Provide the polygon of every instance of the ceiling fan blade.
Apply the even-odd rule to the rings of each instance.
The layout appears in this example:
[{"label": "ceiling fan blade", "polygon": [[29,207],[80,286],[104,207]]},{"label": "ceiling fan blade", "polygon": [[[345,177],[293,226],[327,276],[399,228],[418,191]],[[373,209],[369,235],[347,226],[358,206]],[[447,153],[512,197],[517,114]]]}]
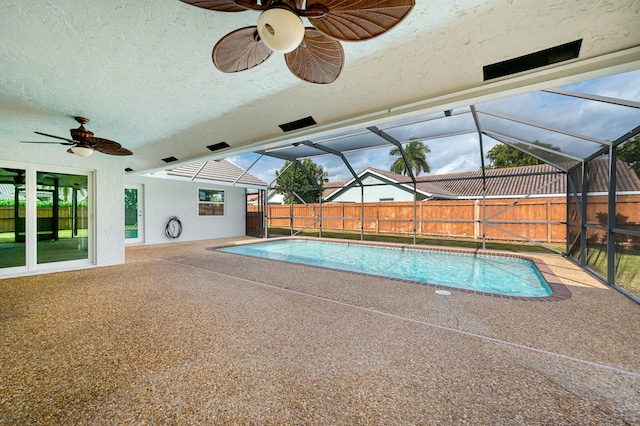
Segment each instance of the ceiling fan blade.
[{"label": "ceiling fan blade", "polygon": [[344,52],[340,42],[328,37],[314,28],[306,27],[303,41],[300,46],[290,53],[285,54],[285,60],[290,71],[295,75],[301,79],[312,83],[321,84],[328,84],[334,82],[341,72],[344,62]]},{"label": "ceiling fan blade", "polygon": [[329,37],[344,41],[360,41],[375,37],[389,30],[405,18],[413,8],[415,4],[415,0],[318,0],[328,11],[326,15],[318,17],[309,16],[309,20],[314,27]]},{"label": "ceiling fan blade", "polygon": [[64,140],[71,143],[71,144],[75,144],[77,142],[73,140],[66,138],[53,135],[40,132],[36,131],[34,131],[34,133],[45,136],[57,139]]},{"label": "ceiling fan blade", "polygon": [[19,141],[22,143],[41,144],[51,144],[62,145],[71,146],[76,144],[74,143],[53,142],[39,141]]},{"label": "ceiling fan blade", "polygon": [[232,0],[211,0],[207,1],[195,0],[179,0],[185,3],[191,5],[205,9],[214,11],[229,12],[240,12],[245,11],[248,9],[253,9],[251,1],[241,2],[237,2],[245,5],[244,7],[237,4]]},{"label": "ceiling fan blade", "polygon": [[123,147],[120,148],[120,149],[112,151],[99,151],[105,154],[119,156],[124,156],[133,155],[133,152]]},{"label": "ceiling fan blade", "polygon": [[91,147],[100,152],[108,153],[112,151],[116,151],[122,147],[118,142],[96,137],[89,137],[86,141]]},{"label": "ceiling fan blade", "polygon": [[256,26],[242,28],[234,31],[224,36],[213,48],[212,57],[215,66],[221,71],[227,73],[240,72],[254,67],[261,64],[271,56],[272,52],[263,42],[258,39]]}]

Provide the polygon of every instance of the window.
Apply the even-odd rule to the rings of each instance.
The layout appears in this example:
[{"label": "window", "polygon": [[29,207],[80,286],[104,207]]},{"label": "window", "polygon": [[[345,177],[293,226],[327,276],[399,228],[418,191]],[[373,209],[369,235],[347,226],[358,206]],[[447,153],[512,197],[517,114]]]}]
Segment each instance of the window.
[{"label": "window", "polygon": [[387,202],[394,201],[394,198],[392,197],[388,198],[379,198],[379,201],[382,202]]},{"label": "window", "polygon": [[224,216],[225,212],[224,204],[225,204],[225,190],[215,190],[198,188],[198,216]]}]

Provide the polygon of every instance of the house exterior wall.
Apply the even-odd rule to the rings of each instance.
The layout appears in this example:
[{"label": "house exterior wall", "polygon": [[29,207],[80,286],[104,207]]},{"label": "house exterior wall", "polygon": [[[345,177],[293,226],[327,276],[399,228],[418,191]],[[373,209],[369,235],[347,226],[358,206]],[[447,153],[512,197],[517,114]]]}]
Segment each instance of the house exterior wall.
[{"label": "house exterior wall", "polygon": [[[159,244],[241,236],[246,235],[246,190],[242,187],[215,185],[176,179],[139,176],[125,177],[125,184],[142,184],[144,188],[143,192],[144,214],[144,244]],[[198,216],[198,188],[225,190],[225,216]],[[177,216],[181,221],[183,228],[181,236],[175,240],[165,235],[165,227],[171,216]]]},{"label": "house exterior wall", "polygon": [[[383,186],[372,186],[364,188],[364,202],[378,202],[382,200],[399,201],[413,201],[413,193],[398,185],[391,184],[387,181],[382,180],[374,176],[368,175],[361,180],[366,185],[388,184]],[[331,198],[331,202],[361,202],[361,189],[356,182],[352,185],[344,190],[334,198]]]},{"label": "house exterior wall", "polygon": [[[152,244],[178,242],[245,235],[246,198],[244,187],[228,187],[167,179],[139,177],[126,177],[126,183],[144,184],[145,228],[145,243]],[[0,134],[0,164],[5,167],[31,169],[42,171],[56,171],[64,173],[91,172],[93,176],[94,217],[92,227],[94,231],[95,251],[94,266],[107,266],[125,263],[124,212],[124,194],[125,178],[123,157],[113,156],[96,153],[89,157],[82,158],[66,152],[66,147],[59,145],[44,145],[22,144],[13,140],[3,140]],[[226,190],[225,217],[198,217],[197,192],[198,188],[222,189]],[[168,218],[176,214],[183,222],[183,234],[176,240],[165,237],[164,230]],[[37,270],[21,272],[0,272],[0,277],[74,269],[78,267],[52,263],[38,266]]]}]

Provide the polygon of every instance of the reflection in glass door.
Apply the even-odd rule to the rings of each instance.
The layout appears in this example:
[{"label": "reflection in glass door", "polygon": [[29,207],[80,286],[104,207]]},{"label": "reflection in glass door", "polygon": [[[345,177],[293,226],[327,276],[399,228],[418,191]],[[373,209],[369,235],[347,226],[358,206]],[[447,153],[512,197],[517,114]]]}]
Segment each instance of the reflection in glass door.
[{"label": "reflection in glass door", "polygon": [[125,188],[124,196],[125,230],[125,243],[139,243],[144,242],[143,217],[143,213],[142,202],[143,198],[142,185],[131,185],[126,187]]},{"label": "reflection in glass door", "polygon": [[25,237],[26,215],[26,211],[25,207],[26,203],[25,180],[26,170],[18,168],[4,168],[0,167],[0,269],[5,268],[26,266],[26,241]]},{"label": "reflection in glass door", "polygon": [[80,175],[38,171],[36,175],[37,185],[36,189],[37,233],[37,263],[39,264],[72,260],[89,259],[89,247],[88,243],[89,233],[88,207],[89,201],[88,175]]}]

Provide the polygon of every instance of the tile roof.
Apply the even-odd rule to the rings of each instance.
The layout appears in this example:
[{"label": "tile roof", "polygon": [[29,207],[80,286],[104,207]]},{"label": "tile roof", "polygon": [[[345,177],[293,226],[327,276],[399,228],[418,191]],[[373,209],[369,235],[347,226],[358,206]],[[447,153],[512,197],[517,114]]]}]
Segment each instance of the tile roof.
[{"label": "tile roof", "polygon": [[351,180],[336,180],[338,181],[333,181],[324,183],[323,187],[322,200],[326,199],[334,193],[342,188],[346,183],[350,181]]},{"label": "tile roof", "polygon": [[0,200],[14,200],[15,198],[15,186],[12,184],[0,184]]},{"label": "tile roof", "polygon": [[[426,176],[418,176],[417,179],[419,181],[416,186],[418,190],[428,194],[436,194],[441,196],[454,197],[458,195],[446,189],[444,186],[428,182],[422,182]],[[402,182],[411,186],[413,185],[409,177],[391,172],[371,167],[368,167],[364,170],[368,170],[372,172],[383,176],[396,182]],[[446,175],[437,175],[441,177]]]},{"label": "tile roof", "polygon": [[237,183],[246,186],[263,188],[267,186],[267,183],[247,172],[241,168],[226,160],[208,161],[205,163],[197,163],[183,166],[167,171],[167,175],[172,176],[195,178],[204,180],[208,180],[226,183],[233,183],[238,179]]},{"label": "tile roof", "polygon": [[[607,159],[598,159],[590,162],[588,168],[589,192],[608,192],[608,178],[609,172]],[[617,192],[640,191],[640,180],[628,163],[618,160],[616,168],[617,170],[616,176]]]},{"label": "tile roof", "polygon": [[[523,196],[528,194],[549,195],[566,195],[566,180],[563,173],[554,167],[546,164],[508,168],[486,170],[486,197],[506,197]],[[418,176],[417,189],[423,192],[438,197],[473,198],[482,197],[482,170],[436,175]],[[588,163],[589,187],[589,192],[608,192],[608,159],[595,159]],[[617,192],[640,191],[640,180],[627,163],[617,160]],[[379,175],[396,182],[400,182],[412,185],[410,179],[406,176],[370,167],[368,167],[359,174],[371,173]],[[326,185],[332,186],[343,185],[353,180],[331,182]],[[323,195],[325,199],[339,189],[333,189]]]},{"label": "tile roof", "polygon": [[[566,179],[562,178],[564,174],[548,164],[541,165],[498,169],[487,169],[485,173],[486,177],[486,196],[490,197],[503,196],[521,196],[533,193],[549,195],[566,193]],[[426,176],[423,179],[447,190],[461,198],[481,197],[483,193],[482,170],[465,172],[442,175]],[[541,189],[544,185],[548,185]]]}]

